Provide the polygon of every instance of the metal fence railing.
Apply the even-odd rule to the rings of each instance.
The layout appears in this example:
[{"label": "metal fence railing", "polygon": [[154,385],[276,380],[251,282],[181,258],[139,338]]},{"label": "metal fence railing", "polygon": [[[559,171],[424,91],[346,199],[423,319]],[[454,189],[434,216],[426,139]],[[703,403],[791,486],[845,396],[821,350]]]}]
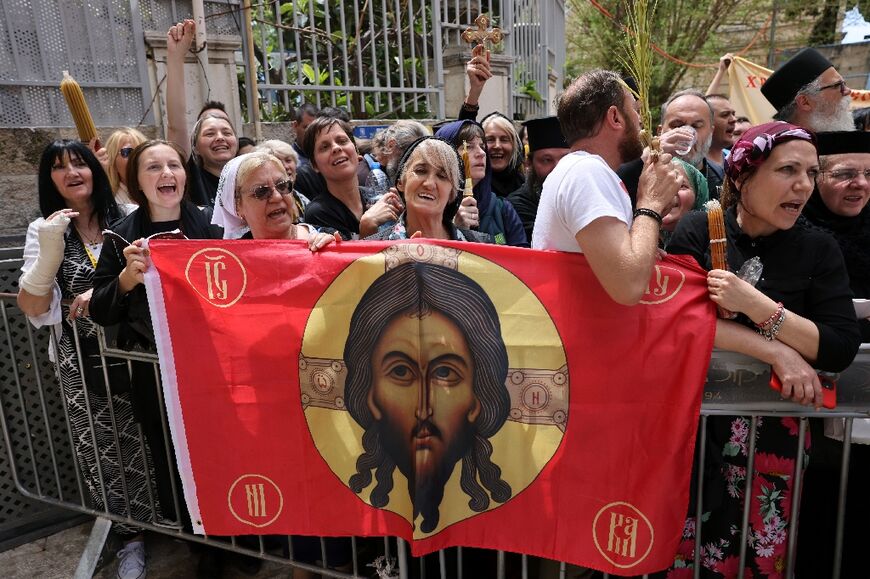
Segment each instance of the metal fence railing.
[{"label": "metal fence railing", "polygon": [[443,83],[440,4],[418,0],[371,2],[355,0],[351,2],[309,2],[301,10],[286,9],[287,4],[266,2],[257,4],[252,13],[254,55],[265,120],[289,120],[289,113],[305,101],[320,108],[329,106],[346,108],[354,119],[377,118],[443,118]]},{"label": "metal fence railing", "polygon": [[[12,388],[0,390],[0,426],[8,453],[15,486],[24,497],[99,518],[85,559],[95,560],[111,522],[130,525],[194,542],[203,543],[333,577],[372,577],[374,566],[381,565],[379,577],[437,576],[442,577],[484,576],[495,577],[538,575],[540,561],[533,557],[514,553],[488,552],[486,575],[480,575],[480,560],[473,572],[464,568],[469,559],[476,558],[480,550],[447,549],[419,559],[412,558],[407,544],[399,538],[349,538],[352,563],[341,569],[328,568],[329,539],[320,539],[321,563],[316,565],[293,557],[293,541],[258,538],[252,542],[193,535],[184,531],[178,521],[167,521],[159,516],[153,493],[146,493],[151,502],[147,517],[131,517],[129,484],[122,486],[127,508],[96,508],[88,496],[94,496],[88,485],[101,482],[103,473],[83,478],[81,465],[58,459],[63,449],[74,448],[82,434],[95,437],[93,420],[84,428],[72,424],[65,409],[60,418],[49,416],[49,398],[57,399],[61,388],[56,381],[48,382],[36,374],[36,365],[13,364]],[[799,430],[794,474],[796,483],[790,507],[793,514],[782,576],[794,576],[801,475],[808,419],[815,417],[844,419],[847,427],[839,469],[842,476],[838,492],[823,497],[828,507],[836,512],[837,528],[828,545],[835,552],[831,577],[839,577],[848,500],[846,483],[850,466],[851,426],[853,419],[870,417],[870,344],[863,346],[855,361],[838,379],[838,409],[831,411],[815,411],[782,401],[767,386],[769,368],[754,360],[731,353],[715,352],[709,370],[699,428],[699,449],[705,448],[708,422],[719,415],[740,415],[748,418],[752,434],[763,417],[794,418]],[[22,317],[15,303],[15,294],[0,294],[0,319],[8,360],[22,360],[22,353],[37,352],[34,333],[28,331],[26,341],[12,337],[11,321]],[[99,332],[104,378],[108,379],[109,363],[122,362],[131,373],[133,363],[153,365],[155,380],[159,382],[158,359],[153,353],[122,351],[107,346],[104,332]],[[755,454],[753,437],[750,433],[745,496],[752,495],[751,483]],[[703,524],[697,529],[694,577],[699,577]],[[748,556],[747,516],[743,516],[741,566]],[[152,442],[151,453],[165,453],[171,469],[175,468],[169,444],[157,449]],[[182,512],[183,504],[179,488],[172,486],[172,499],[176,512]],[[117,410],[110,402],[108,410],[111,426],[118,438]],[[706,457],[701,449],[697,482],[701,483]],[[37,379],[40,387],[28,390],[20,385]],[[556,564],[555,576],[563,577],[567,565]],[[138,443],[144,447],[148,442],[138,427]],[[703,505],[703,485],[699,484],[697,505]],[[170,440],[165,418],[162,423],[165,440]],[[106,488],[96,489],[105,499]],[[85,404],[90,395],[85,385]],[[703,520],[698,506],[697,520]],[[107,393],[112,401],[111,383]],[[392,571],[383,567],[390,561]]]}]

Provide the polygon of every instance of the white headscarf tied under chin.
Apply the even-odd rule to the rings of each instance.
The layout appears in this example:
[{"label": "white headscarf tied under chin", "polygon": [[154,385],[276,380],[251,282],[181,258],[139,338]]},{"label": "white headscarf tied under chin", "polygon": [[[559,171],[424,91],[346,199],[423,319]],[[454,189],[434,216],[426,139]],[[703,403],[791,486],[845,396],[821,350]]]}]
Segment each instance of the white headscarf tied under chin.
[{"label": "white headscarf tied under chin", "polygon": [[212,223],[223,227],[224,233],[224,239],[237,239],[249,231],[249,226],[237,215],[235,199],[236,178],[240,164],[250,154],[246,154],[235,157],[226,163],[221,172],[218,185],[215,205],[212,217]]}]

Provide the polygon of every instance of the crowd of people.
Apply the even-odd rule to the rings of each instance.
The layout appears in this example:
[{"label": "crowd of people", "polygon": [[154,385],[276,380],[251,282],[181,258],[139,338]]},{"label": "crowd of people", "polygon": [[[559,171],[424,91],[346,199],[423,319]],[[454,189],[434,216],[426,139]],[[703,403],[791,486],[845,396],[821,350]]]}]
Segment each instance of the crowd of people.
[{"label": "crowd of people", "polygon": [[[60,379],[73,433],[77,461],[94,507],[156,524],[190,527],[171,490],[180,485],[172,461],[171,441],[165,439],[157,380],[150,365],[136,362],[102,366],[94,324],[118,326],[118,347],[152,349],[155,341],[142,278],[147,267],[144,238],[177,232],[189,239],[303,239],[312,251],[350,240],[441,239],[583,253],[599,283],[618,304],[638,304],[661,252],[692,255],[708,272],[709,298],[728,314],[717,321],[715,346],[762,359],[780,377],[783,398],[819,408],[823,394],[817,371],[840,372],[851,363],[862,340],[870,340],[870,321],[857,319],[852,298],[870,298],[870,132],[865,132],[867,112],[850,113],[848,87],[834,66],[813,48],[801,51],[772,74],[761,90],[777,111],[774,121],[754,125],[736,111],[717,85],[731,61],[726,54],[708,91],[682,90],[662,103],[659,128],[641,126],[632,80],[601,69],[581,74],[557,99],[557,116],[529,120],[520,127],[499,112],[477,121],[480,94],[492,74],[485,46],[474,47],[466,68],[470,89],[456,119],[431,130],[415,120],[401,120],[380,131],[362,151],[345,111],[302,104],[296,111],[292,138],[257,143],[238,135],[221,102],[205,102],[191,131],[187,128],[183,62],[196,30],[191,20],[169,29],[166,85],[167,140],[150,140],[133,128],[115,131],[99,152],[73,141],[55,141],[43,151],[38,179],[41,216],[28,229],[18,304],[36,326],[54,325]],[[750,501],[748,574],[777,577],[786,556],[799,429],[795,418],[765,418],[756,426],[753,496],[743,497],[748,464],[749,418],[715,417],[708,422],[703,513],[702,576],[736,576],[744,499]],[[805,444],[824,448],[824,461],[810,458],[802,511],[813,524],[800,525],[801,554],[798,575],[823,576],[830,567],[830,516],[819,504],[835,487],[843,424],[813,421]],[[121,524],[115,528],[125,542],[117,572],[120,578],[143,577],[147,569],[142,530]],[[728,270],[713,268],[706,214],[700,211],[709,200],[719,200],[724,211]],[[867,446],[854,447],[849,499],[858,501],[870,478]],[[695,505],[690,505],[684,538],[671,572],[693,566]],[[861,553],[847,532],[844,572],[861,568]],[[220,576],[222,562],[207,550],[200,568],[202,576]],[[658,132],[660,151],[643,150],[639,129]],[[341,542],[329,542],[336,568],[346,564],[349,547]],[[754,259],[764,266],[760,278],[747,280],[740,267]],[[319,545],[310,552],[311,563],[319,557]]]}]

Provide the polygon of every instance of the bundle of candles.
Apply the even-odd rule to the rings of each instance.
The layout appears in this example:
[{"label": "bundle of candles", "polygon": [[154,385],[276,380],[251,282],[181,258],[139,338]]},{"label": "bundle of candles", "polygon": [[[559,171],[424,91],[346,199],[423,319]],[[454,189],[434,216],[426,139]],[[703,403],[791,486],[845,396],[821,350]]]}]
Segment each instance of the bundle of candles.
[{"label": "bundle of candles", "polygon": [[469,158],[467,141],[463,141],[463,147],[462,158],[464,166],[465,176],[465,184],[463,193],[463,197],[469,197],[473,196],[473,184],[471,174],[470,163]]},{"label": "bundle of candles", "polygon": [[[727,238],[726,234],[723,210],[718,200],[709,200],[705,205],[705,209],[707,214],[711,253],[711,264],[713,269],[727,270]],[[718,308],[720,317],[728,319],[735,317],[733,313],[721,307]]]},{"label": "bundle of candles", "polygon": [[66,101],[74,121],[80,140],[86,143],[97,137],[97,133],[93,119],[84,98],[82,90],[79,84],[69,75],[68,71],[63,71],[63,79],[60,85],[60,89]]}]

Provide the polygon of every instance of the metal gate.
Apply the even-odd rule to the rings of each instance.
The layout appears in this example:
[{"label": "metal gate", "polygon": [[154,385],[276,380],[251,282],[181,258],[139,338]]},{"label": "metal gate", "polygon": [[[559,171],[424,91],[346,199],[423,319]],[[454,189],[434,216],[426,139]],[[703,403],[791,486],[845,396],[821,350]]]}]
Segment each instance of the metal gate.
[{"label": "metal gate", "polygon": [[[0,396],[4,416],[10,427],[11,449],[0,448],[0,551],[19,545],[82,519],[73,512],[50,507],[44,503],[25,498],[16,489],[13,468],[18,467],[20,477],[34,487],[59,486],[67,497],[77,501],[75,474],[69,468],[74,466],[68,440],[58,436],[46,437],[46,425],[55,432],[62,432],[65,421],[53,364],[48,360],[48,330],[34,331],[21,311],[5,308],[0,322],[4,330],[0,334]],[[20,248],[0,250],[0,292],[15,292],[22,262]],[[57,462],[60,475],[57,480],[36,477],[33,465],[42,461]],[[28,420],[26,416],[41,416],[41,421]],[[0,447],[6,446],[0,438]],[[24,412],[25,405],[30,412]]]},{"label": "metal gate", "polygon": [[144,41],[137,0],[3,0],[0,8],[0,126],[21,127],[49,127],[72,126],[72,119],[58,88],[63,70],[67,70],[81,84],[97,126],[135,125],[141,118],[150,100],[150,92],[145,65]]}]

